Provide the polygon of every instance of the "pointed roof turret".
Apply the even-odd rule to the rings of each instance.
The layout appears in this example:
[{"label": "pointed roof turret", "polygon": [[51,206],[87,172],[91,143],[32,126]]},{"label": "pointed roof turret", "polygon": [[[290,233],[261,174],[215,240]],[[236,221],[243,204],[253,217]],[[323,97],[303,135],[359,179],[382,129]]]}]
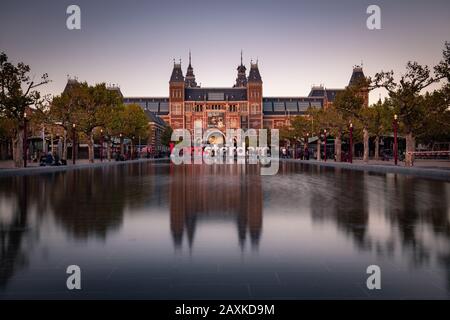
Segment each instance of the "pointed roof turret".
[{"label": "pointed roof turret", "polygon": [[262,82],[262,79],[259,70],[258,66],[258,62],[256,63],[252,63],[251,61],[251,66],[248,78],[248,82]]},{"label": "pointed roof turret", "polygon": [[184,82],[184,78],[183,73],[181,67],[181,59],[180,61],[177,65],[177,63],[175,63],[175,59],[173,60],[174,64],[173,69],[170,79],[170,82]]},{"label": "pointed roof turret", "polygon": [[198,87],[197,82],[196,84],[195,76],[191,62],[191,51],[189,51],[189,64],[188,66],[186,75],[185,80],[186,87]]},{"label": "pointed roof turret", "polygon": [[362,66],[356,65],[353,69],[352,75],[349,82],[349,86],[355,85],[359,83],[361,81],[365,79],[365,77]]},{"label": "pointed roof turret", "polygon": [[238,73],[234,87],[246,87],[247,83],[246,71],[246,67],[243,64],[243,53],[241,49],[241,60],[240,64],[237,68]]}]

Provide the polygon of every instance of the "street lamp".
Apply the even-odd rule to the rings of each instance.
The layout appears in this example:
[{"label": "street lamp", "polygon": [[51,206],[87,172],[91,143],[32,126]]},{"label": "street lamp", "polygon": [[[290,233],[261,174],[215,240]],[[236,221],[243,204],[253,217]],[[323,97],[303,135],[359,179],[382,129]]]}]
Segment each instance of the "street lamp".
[{"label": "street lamp", "polygon": [[103,160],[103,145],[104,141],[102,140],[104,140],[103,135],[103,129],[101,129],[100,132],[101,132],[100,141],[100,159],[102,163]]},{"label": "street lamp", "polygon": [[394,116],[393,126],[394,132],[394,151],[393,149],[394,155],[394,162],[396,166],[398,162],[398,143],[397,139],[398,123],[398,118],[396,113]]},{"label": "street lamp", "polygon": [[131,143],[130,158],[132,161],[133,159],[133,145],[135,138],[135,136],[132,136]]},{"label": "street lamp", "polygon": [[24,167],[27,167],[27,146],[28,148],[27,141],[27,114],[28,113],[24,112],[24,129],[23,146],[23,153]]},{"label": "street lamp", "polygon": [[324,133],[324,162],[328,161],[327,160],[327,131],[325,128]]},{"label": "street lamp", "polygon": [[122,133],[120,133],[119,136],[120,149],[119,151],[121,156],[125,155],[124,154],[124,149],[122,137],[123,137]]},{"label": "street lamp", "polygon": [[353,157],[353,125],[350,121],[349,128],[350,134],[349,153],[349,162],[352,163]]},{"label": "street lamp", "polygon": [[76,140],[76,125],[74,122],[72,125],[72,158],[72,162],[74,166],[76,163],[76,157],[75,153],[76,147],[75,148]]}]

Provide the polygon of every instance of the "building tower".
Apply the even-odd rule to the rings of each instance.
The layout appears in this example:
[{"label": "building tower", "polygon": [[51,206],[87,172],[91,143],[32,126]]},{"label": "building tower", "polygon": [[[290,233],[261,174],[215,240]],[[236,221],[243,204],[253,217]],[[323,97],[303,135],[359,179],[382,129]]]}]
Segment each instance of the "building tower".
[{"label": "building tower", "polygon": [[172,74],[169,83],[169,97],[170,119],[169,119],[171,127],[174,129],[181,129],[185,128],[184,117],[184,105],[185,85],[185,81],[181,67],[181,59],[179,63],[175,63],[175,59]]},{"label": "building tower", "polygon": [[238,73],[234,87],[246,87],[247,85],[246,68],[243,64],[243,60],[242,49],[241,51],[241,62],[239,66],[237,68]]},{"label": "building tower", "polygon": [[357,65],[355,66],[354,66],[352,74],[349,82],[349,86],[361,86],[361,96],[363,97],[364,101],[364,106],[368,107],[369,103],[369,92],[366,81],[366,78],[364,74],[362,66]]},{"label": "building tower", "polygon": [[247,81],[247,97],[248,101],[249,121],[249,127],[255,129],[262,129],[263,120],[262,107],[262,94],[263,96],[262,87],[263,82],[260,74],[257,61],[256,63],[251,62],[249,74]]},{"label": "building tower", "polygon": [[194,73],[193,68],[191,64],[191,53],[189,50],[189,63],[185,79],[185,85],[187,88],[190,87],[198,87],[196,82]]}]

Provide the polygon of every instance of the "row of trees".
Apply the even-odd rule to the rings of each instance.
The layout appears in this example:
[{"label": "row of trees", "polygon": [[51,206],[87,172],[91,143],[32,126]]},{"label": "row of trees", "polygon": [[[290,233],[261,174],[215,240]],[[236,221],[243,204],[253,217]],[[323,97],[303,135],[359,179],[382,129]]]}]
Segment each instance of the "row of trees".
[{"label": "row of trees", "polygon": [[[415,152],[417,139],[423,142],[428,143],[438,140],[450,140],[450,43],[446,42],[443,57],[439,64],[435,65],[433,75],[428,66],[423,66],[415,62],[407,62],[406,73],[396,80],[392,71],[378,73],[372,78],[362,79],[357,83],[348,87],[342,92],[338,93],[332,106],[324,109],[309,109],[306,117],[297,117],[291,121],[291,125],[282,129],[281,134],[283,138],[294,142],[301,141],[305,142],[309,136],[320,136],[326,129],[328,134],[335,138],[335,150],[337,162],[341,160],[341,143],[343,134],[347,134],[351,123],[354,128],[356,141],[362,139],[364,146],[363,160],[368,163],[369,157],[369,137],[375,137],[375,158],[379,157],[379,144],[381,136],[391,134],[393,125],[394,115],[398,117],[400,133],[406,138],[406,165],[412,165],[413,159],[411,152]],[[385,88],[390,96],[384,102],[380,101],[367,107],[364,97],[370,91],[377,88]],[[444,79],[445,84],[431,92],[424,92],[424,89]]]},{"label": "row of trees", "polygon": [[127,137],[131,139],[135,137],[140,137],[145,140],[149,136],[148,120],[143,109],[138,104],[124,105],[122,102],[122,98],[119,93],[115,90],[108,89],[104,83],[98,84],[91,86],[86,83],[72,82],[61,95],[55,97],[48,103],[38,105],[34,114],[33,120],[38,124],[42,124],[50,126],[58,126],[62,128],[64,141],[63,146],[63,158],[67,159],[67,137],[74,129],[78,135],[88,143],[89,162],[94,162],[94,140],[100,141],[100,135],[104,141],[107,142],[107,149],[108,159],[111,155],[110,148],[113,138],[120,139],[121,153],[124,154],[123,145],[124,139]]},{"label": "row of trees", "polygon": [[77,138],[87,142],[89,149],[89,161],[94,162],[94,139],[98,139],[101,135],[110,143],[113,137],[119,138],[121,143],[121,150],[123,154],[123,140],[127,138],[140,137],[145,140],[149,136],[148,120],[146,114],[139,105],[123,105],[122,98],[117,90],[109,90],[104,83],[89,86],[86,82],[71,81],[61,95],[53,97],[47,96],[41,96],[37,88],[50,82],[47,74],[43,74],[38,82],[30,76],[30,67],[21,62],[15,65],[9,61],[6,53],[0,53],[0,138],[12,140],[13,158],[16,167],[22,167],[24,163],[24,129],[26,120],[31,128],[60,128],[63,133],[63,158],[67,160],[67,141],[75,131]]}]

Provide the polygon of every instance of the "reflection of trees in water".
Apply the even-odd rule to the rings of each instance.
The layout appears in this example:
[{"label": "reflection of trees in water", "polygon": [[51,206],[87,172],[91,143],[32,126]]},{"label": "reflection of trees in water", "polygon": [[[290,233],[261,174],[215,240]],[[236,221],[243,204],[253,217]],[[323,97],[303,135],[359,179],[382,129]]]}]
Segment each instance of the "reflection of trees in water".
[{"label": "reflection of trees in water", "polygon": [[[7,180],[9,181],[8,187],[5,183],[0,184],[0,193],[4,192],[10,196],[15,198],[17,202],[17,206],[14,207],[15,211],[13,213],[12,219],[8,224],[1,222],[0,225],[0,288],[4,287],[17,269],[24,267],[27,263],[27,257],[22,251],[22,243],[27,230],[28,207],[27,198],[27,179],[25,178],[14,177]],[[17,194],[13,195],[11,190],[17,190]]]},{"label": "reflection of trees in water", "polygon": [[[83,239],[93,236],[105,239],[107,234],[122,225],[124,207],[134,208],[145,205],[152,193],[160,194],[160,189],[156,189],[154,183],[155,175],[165,170],[160,167],[144,163],[140,164],[123,165],[91,169],[86,169],[48,174],[2,178],[0,185],[0,195],[18,205],[11,205],[11,221],[7,223],[0,221],[0,287],[5,286],[9,278],[22,267],[26,266],[27,257],[30,253],[32,241],[24,244],[24,240],[30,237],[37,238],[42,218],[52,212],[56,220],[66,232],[76,238]],[[29,225],[31,211],[33,215],[33,226]],[[10,212],[2,212],[4,218]]]},{"label": "reflection of trees in water", "polygon": [[[331,219],[335,221],[337,228],[346,234],[351,236],[358,248],[368,250],[372,248],[372,244],[367,237],[367,231],[369,216],[368,209],[367,196],[364,189],[365,179],[365,175],[360,172],[354,171],[342,172],[341,168],[337,168],[334,173],[333,180],[334,184],[322,190],[322,193],[315,192],[311,194],[311,209],[313,221],[325,221]],[[318,171],[314,170],[312,174],[324,176],[323,168],[318,167]],[[330,171],[328,168],[324,171]]]},{"label": "reflection of trees in water", "polygon": [[[412,263],[417,267],[423,266],[432,262],[434,258],[442,265],[447,275],[447,286],[450,291],[450,222],[447,213],[450,200],[444,183],[432,180],[423,180],[411,177],[396,177],[394,181],[395,183],[391,193],[386,192],[386,198],[390,200],[386,202],[386,214],[392,225],[392,229],[398,228],[402,250],[408,252],[411,258]],[[424,236],[427,231],[431,232],[432,238],[431,239]],[[445,246],[437,245],[438,240],[444,240]],[[434,253],[436,257],[432,257]]]},{"label": "reflection of trees in water", "polygon": [[[377,254],[392,256],[397,249],[408,256],[411,264],[416,267],[425,267],[435,260],[443,267],[447,275],[448,288],[450,291],[450,222],[447,213],[450,200],[444,182],[422,179],[401,175],[385,177],[380,181],[378,177],[355,171],[344,170],[336,168],[333,173],[334,182],[321,193],[311,193],[311,200],[312,220],[319,221],[334,220],[339,230],[351,236],[358,248],[365,250],[376,250]],[[384,239],[377,239],[368,234],[369,211],[375,215],[379,213],[389,220],[391,235],[383,235]],[[380,193],[385,207],[369,206],[368,194],[375,191]],[[310,175],[322,175],[328,170],[307,168]],[[368,186],[374,184],[376,188],[368,188]]]},{"label": "reflection of trees in water", "polygon": [[155,191],[154,184],[144,184],[143,180],[155,175],[155,168],[144,163],[129,165],[118,165],[96,169],[90,169],[73,171],[59,177],[57,187],[52,196],[51,201],[55,218],[66,230],[75,237],[84,239],[90,236],[94,236],[105,239],[108,233],[120,227],[123,221],[123,213],[125,208],[136,208],[144,205]]},{"label": "reflection of trees in water", "polygon": [[198,219],[235,219],[237,223],[239,243],[243,250],[248,235],[253,248],[257,248],[261,236],[262,224],[262,195],[261,180],[258,167],[254,165],[250,166],[230,165],[186,165],[182,166],[171,166],[170,200],[171,230],[175,248],[181,248],[183,240],[183,234],[186,233],[188,246],[192,248],[196,226]]}]

